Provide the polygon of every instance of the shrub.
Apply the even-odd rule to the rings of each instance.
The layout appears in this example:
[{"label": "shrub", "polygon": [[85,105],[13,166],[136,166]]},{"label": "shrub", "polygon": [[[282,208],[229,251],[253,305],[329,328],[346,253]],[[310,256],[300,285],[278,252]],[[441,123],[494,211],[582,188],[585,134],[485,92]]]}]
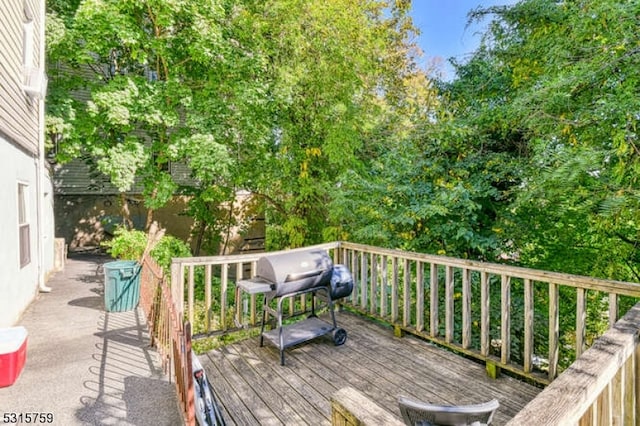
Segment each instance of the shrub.
[{"label": "shrub", "polygon": [[[106,247],[108,253],[114,258],[125,260],[131,260],[140,261],[147,244],[147,234],[139,230],[129,230],[123,227],[118,227],[114,233],[114,237],[110,240],[102,243],[102,247]],[[192,256],[189,247],[185,242],[175,237],[168,235],[164,235],[151,252],[150,255],[160,266],[166,270],[170,267],[172,257],[185,257]]]},{"label": "shrub", "polygon": [[124,260],[133,260],[140,261],[145,249],[147,242],[147,235],[143,231],[135,230],[129,230],[123,227],[118,227],[114,232],[114,237],[108,241],[102,242],[102,246],[107,248],[107,252],[114,258]]},{"label": "shrub", "polygon": [[158,263],[165,271],[169,270],[171,263],[171,259],[175,257],[188,257],[192,256],[189,246],[183,241],[173,236],[165,235],[151,252],[151,257],[155,259]]}]

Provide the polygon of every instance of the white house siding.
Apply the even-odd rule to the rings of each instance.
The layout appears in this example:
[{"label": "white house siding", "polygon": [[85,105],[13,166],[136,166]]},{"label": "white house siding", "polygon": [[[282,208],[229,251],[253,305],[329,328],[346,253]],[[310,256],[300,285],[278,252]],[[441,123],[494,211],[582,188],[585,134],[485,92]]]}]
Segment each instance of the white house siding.
[{"label": "white house siding", "polygon": [[42,66],[40,56],[40,48],[44,46],[39,40],[39,36],[44,20],[39,18],[40,0],[11,0],[2,2],[0,10],[0,130],[15,142],[34,154],[38,153],[38,115],[39,107],[38,102],[28,98],[23,90],[24,76],[24,24],[27,19],[25,9],[32,15],[33,23],[33,36],[32,55],[27,60],[34,66]]},{"label": "white house siding", "polygon": [[[4,139],[0,139],[0,158],[12,161],[4,161],[0,171],[1,190],[0,195],[0,214],[3,230],[0,242],[0,296],[0,327],[9,326],[17,321],[21,313],[28,305],[36,294],[38,287],[37,228],[37,210],[36,175],[35,158],[25,153]],[[18,183],[27,185],[27,208],[30,236],[30,263],[22,268],[20,264],[18,216]]]},{"label": "white house siding", "polygon": [[[44,22],[44,0],[13,0],[2,2],[0,9],[0,225],[2,230],[0,236],[0,328],[14,325],[36,294],[46,275],[54,268],[54,253],[53,193],[51,180],[44,166],[43,145],[43,100],[28,96],[24,89],[24,70],[26,64],[42,68],[44,60],[42,34]],[[18,185],[23,185],[25,197],[25,218],[29,231],[29,261],[21,264],[20,251],[19,207]],[[25,56],[24,23],[33,20],[30,54]]]}]

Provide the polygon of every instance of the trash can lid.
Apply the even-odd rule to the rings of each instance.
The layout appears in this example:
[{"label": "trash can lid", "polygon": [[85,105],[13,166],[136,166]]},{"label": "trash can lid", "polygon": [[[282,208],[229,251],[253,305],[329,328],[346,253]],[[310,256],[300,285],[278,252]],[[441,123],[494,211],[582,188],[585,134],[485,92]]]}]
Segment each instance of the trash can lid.
[{"label": "trash can lid", "polygon": [[0,354],[6,354],[16,352],[22,345],[26,339],[28,334],[26,328],[22,326],[16,326],[18,327],[4,328],[0,328]]},{"label": "trash can lid", "polygon": [[109,262],[104,264],[103,266],[105,270],[107,269],[111,270],[120,269],[131,268],[135,268],[138,264],[138,262],[134,260],[119,260],[117,261]]}]

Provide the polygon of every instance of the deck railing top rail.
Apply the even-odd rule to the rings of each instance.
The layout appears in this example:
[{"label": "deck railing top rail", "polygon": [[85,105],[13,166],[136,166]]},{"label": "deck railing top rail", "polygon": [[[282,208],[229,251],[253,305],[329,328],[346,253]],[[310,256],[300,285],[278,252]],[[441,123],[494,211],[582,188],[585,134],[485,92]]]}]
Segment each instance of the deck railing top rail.
[{"label": "deck railing top rail", "polygon": [[254,262],[266,255],[269,254],[269,255],[282,253],[300,251],[307,251],[311,249],[323,249],[328,250],[338,248],[341,243],[339,242],[332,242],[330,243],[321,244],[299,248],[289,249],[287,250],[273,251],[266,253],[260,253],[238,254],[214,256],[184,257],[172,258],[172,264],[186,266],[209,265],[216,265],[234,263],[245,263]]}]

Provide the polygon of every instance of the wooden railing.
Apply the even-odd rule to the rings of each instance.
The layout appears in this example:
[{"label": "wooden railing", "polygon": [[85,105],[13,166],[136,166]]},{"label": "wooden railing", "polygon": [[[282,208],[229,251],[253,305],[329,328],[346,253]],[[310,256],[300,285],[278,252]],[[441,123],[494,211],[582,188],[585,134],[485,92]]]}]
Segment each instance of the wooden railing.
[{"label": "wooden railing", "polygon": [[[620,296],[640,297],[640,284],[606,280],[454,258],[386,249],[344,242],[335,242],[316,246],[328,250],[336,263],[346,264],[352,272],[355,286],[353,294],[342,302],[344,306],[393,325],[398,334],[409,332],[487,363],[488,371],[506,370],[546,385],[585,350],[598,331],[588,330],[587,314],[590,303],[606,306],[609,327],[617,321]],[[254,275],[256,262],[263,254],[172,259],[172,282],[185,284],[172,287],[178,308],[191,323],[196,334],[222,333],[257,324],[259,303],[254,296],[244,298],[236,293],[235,281]],[[563,324],[562,329],[571,331],[561,335],[560,311],[576,313],[571,327]],[[304,300],[289,305],[290,311],[305,304]]]},{"label": "wooden railing", "polygon": [[[184,286],[172,286],[173,297],[176,301],[177,307],[192,324],[194,332],[198,335],[226,332],[257,325],[257,313],[261,306],[257,302],[255,294],[248,299],[239,299],[242,295],[236,292],[235,284],[238,280],[252,277],[255,273],[257,260],[265,253],[253,253],[252,254],[203,257],[181,258],[172,258],[171,273],[171,281],[177,283],[182,282]],[[334,254],[334,261],[338,261],[336,249],[340,243],[328,243],[313,247],[324,249]],[[201,298],[196,298],[196,291],[201,291]],[[289,304],[289,310],[293,309],[294,304]],[[311,247],[306,247],[298,250],[307,250]]]},{"label": "wooden railing", "polygon": [[[575,353],[574,360],[586,349],[586,318],[588,294],[597,294],[608,301],[608,321],[610,327],[617,320],[619,296],[640,297],[640,284],[620,282],[454,258],[383,249],[349,243],[341,243],[339,259],[349,266],[358,284],[350,301],[353,307],[362,312],[388,321],[401,331],[410,332],[498,367],[545,384],[557,377],[560,357],[560,308],[562,303],[573,303],[569,311],[575,312],[574,340],[571,347],[562,346],[563,353]],[[546,331],[545,341],[533,341],[541,333],[535,333],[536,320],[543,324],[537,328]],[[571,289],[575,302],[569,302],[566,289]],[[547,311],[541,312],[537,298],[544,302]],[[548,362],[547,367],[534,363],[541,359]],[[546,353],[534,352],[535,347],[546,348]],[[560,300],[561,289],[565,298]],[[565,339],[566,346],[572,341]]]},{"label": "wooden railing", "polygon": [[162,360],[163,373],[168,374],[175,385],[186,426],[195,426],[195,408],[193,379],[191,357],[191,339],[192,335],[190,323],[183,320],[183,315],[177,309],[168,282],[161,269],[154,260],[147,256],[143,258],[140,282],[140,305],[145,313],[152,344],[158,351]]},{"label": "wooden railing", "polygon": [[565,371],[522,410],[507,424],[512,426],[529,425],[574,425],[636,425],[640,423],[640,350],[638,346],[638,334],[640,330],[640,304],[637,304],[620,320],[600,338]]}]

